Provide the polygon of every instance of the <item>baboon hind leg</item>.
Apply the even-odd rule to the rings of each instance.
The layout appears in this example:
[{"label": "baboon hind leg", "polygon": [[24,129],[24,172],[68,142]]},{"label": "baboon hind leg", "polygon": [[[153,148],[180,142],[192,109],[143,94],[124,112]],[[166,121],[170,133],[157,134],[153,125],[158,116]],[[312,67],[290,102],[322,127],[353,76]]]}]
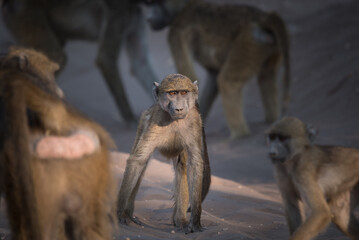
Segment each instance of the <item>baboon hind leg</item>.
[{"label": "baboon hind leg", "polygon": [[330,202],[330,206],[332,211],[333,217],[333,221],[341,231],[354,240],[359,240],[359,224],[356,219],[353,213],[352,214],[352,209],[355,206],[351,206],[351,201],[353,201],[354,200],[350,198],[350,192],[346,192],[338,196]]},{"label": "baboon hind leg", "polygon": [[131,65],[131,73],[137,78],[144,89],[149,95],[152,99],[152,92],[153,82],[157,81],[157,77],[154,71],[149,52],[148,36],[145,27],[146,23],[142,12],[140,7],[136,6],[133,10],[134,12],[131,19],[131,26],[126,36],[126,48]]},{"label": "baboon hind leg", "polygon": [[217,80],[227,121],[231,132],[231,138],[239,138],[250,134],[250,131],[245,120],[243,113],[243,100],[242,98],[244,85],[253,77],[258,73],[263,62],[263,56],[266,52],[265,46],[251,38],[251,27],[246,27],[242,31],[234,41],[233,45],[229,54],[221,69]]},{"label": "baboon hind leg", "polygon": [[279,116],[278,92],[276,81],[276,77],[278,66],[280,59],[279,53],[276,53],[266,60],[263,65],[258,76],[258,82],[260,90],[262,101],[264,107],[265,113],[265,121],[270,123],[276,121]]},{"label": "baboon hind leg", "polygon": [[132,12],[128,10],[129,1],[117,1],[109,0],[105,2],[108,12],[103,32],[100,40],[98,53],[96,61],[99,68],[114,98],[118,108],[121,113],[123,118],[127,124],[133,125],[136,121],[126,94],[118,66],[118,57],[120,54],[121,46],[125,37],[128,22],[130,21]]},{"label": "baboon hind leg", "polygon": [[175,201],[173,213],[173,222],[174,226],[178,227],[183,228],[187,225],[186,214],[188,206],[189,200],[188,186],[187,179],[187,173],[186,164],[188,156],[187,152],[183,151],[178,157],[178,159],[173,159],[173,163],[175,171],[175,182],[174,197]]}]

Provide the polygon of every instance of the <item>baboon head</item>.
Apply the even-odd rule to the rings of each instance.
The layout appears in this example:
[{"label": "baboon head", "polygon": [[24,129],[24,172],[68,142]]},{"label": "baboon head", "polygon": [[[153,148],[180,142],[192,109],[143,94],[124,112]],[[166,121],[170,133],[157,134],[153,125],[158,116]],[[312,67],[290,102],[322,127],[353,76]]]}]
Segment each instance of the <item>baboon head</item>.
[{"label": "baboon head", "polygon": [[19,71],[25,72],[29,74],[38,77],[33,81],[36,81],[38,85],[46,91],[50,91],[51,93],[56,95],[62,98],[64,94],[63,94],[62,90],[58,87],[55,81],[55,73],[59,70],[59,66],[57,63],[53,62],[45,55],[37,51],[36,50],[18,47],[10,47],[7,55],[0,59],[0,68],[13,68]]},{"label": "baboon head", "polygon": [[172,119],[176,120],[185,118],[190,109],[194,107],[198,98],[198,86],[196,80],[193,84],[190,79],[183,75],[179,74],[170,74],[164,78],[161,84],[154,82],[154,86],[153,90],[154,96],[156,100],[164,111],[168,112]]},{"label": "baboon head", "polygon": [[285,117],[273,124],[266,132],[268,149],[268,153],[273,162],[283,162],[287,159],[293,156],[304,148],[312,143],[316,134],[317,134],[316,130],[312,127],[303,123],[302,121],[296,118],[292,117]]},{"label": "baboon head", "polygon": [[171,24],[173,18],[178,12],[182,10],[189,0],[143,0],[147,6],[147,19],[150,24],[151,28],[154,30],[160,30]]}]

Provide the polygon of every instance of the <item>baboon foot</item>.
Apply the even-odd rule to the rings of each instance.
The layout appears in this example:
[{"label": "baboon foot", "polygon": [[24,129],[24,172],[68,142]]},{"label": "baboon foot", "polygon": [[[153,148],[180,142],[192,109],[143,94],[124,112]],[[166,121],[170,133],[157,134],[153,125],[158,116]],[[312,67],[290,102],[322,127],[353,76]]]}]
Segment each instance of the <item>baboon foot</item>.
[{"label": "baboon foot", "polygon": [[119,223],[125,225],[129,225],[130,222],[132,222],[140,226],[143,226],[143,223],[136,217],[131,216],[133,217],[123,216],[118,218]]},{"label": "baboon foot", "polygon": [[248,128],[238,131],[231,131],[230,141],[231,140],[235,140],[243,138],[249,136],[251,133],[249,129]]},{"label": "baboon foot", "polygon": [[185,234],[187,234],[197,232],[202,232],[203,230],[203,229],[200,223],[189,223],[187,227],[186,226]]},{"label": "baboon foot", "polygon": [[184,229],[188,224],[187,220],[185,218],[181,218],[179,219],[173,219],[173,224],[174,226],[179,228]]}]

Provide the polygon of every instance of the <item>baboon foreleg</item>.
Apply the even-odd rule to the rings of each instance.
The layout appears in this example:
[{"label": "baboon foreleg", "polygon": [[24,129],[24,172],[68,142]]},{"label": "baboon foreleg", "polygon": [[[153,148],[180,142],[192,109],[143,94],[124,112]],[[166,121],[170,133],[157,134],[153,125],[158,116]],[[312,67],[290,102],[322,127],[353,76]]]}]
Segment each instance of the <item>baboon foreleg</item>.
[{"label": "baboon foreleg", "polygon": [[192,145],[192,149],[189,153],[189,158],[187,162],[187,168],[188,188],[190,200],[191,210],[191,214],[189,223],[187,227],[186,232],[187,233],[202,231],[202,228],[200,220],[202,209],[201,202],[202,204],[202,196],[203,170],[203,160],[201,156],[201,148],[197,146],[193,147]]},{"label": "baboon foreleg", "polygon": [[279,108],[277,92],[278,93],[277,87],[276,80],[277,67],[280,59],[280,54],[275,54],[269,58],[263,65],[258,77],[258,82],[260,90],[262,101],[264,107],[265,113],[265,121],[270,123],[276,121],[279,116]]},{"label": "baboon foreleg", "polygon": [[200,106],[201,115],[204,120],[207,118],[211,108],[217,96],[218,92],[217,80],[218,72],[214,70],[208,70],[207,73],[207,79],[205,87],[204,85],[204,89],[201,93],[201,97],[199,102]]},{"label": "baboon foreleg", "polygon": [[330,206],[332,211],[333,217],[333,222],[337,225],[340,230],[354,240],[358,240],[359,238],[359,224],[356,219],[352,212],[351,204],[350,193],[348,190],[347,192],[343,193],[330,201]]},{"label": "baboon foreleg", "polygon": [[174,197],[175,201],[173,215],[173,223],[175,227],[184,228],[187,224],[186,215],[186,211],[188,207],[189,199],[186,164],[187,164],[187,160],[188,156],[186,152],[182,152],[178,158],[173,160],[173,163],[175,171],[175,182]]},{"label": "baboon foreleg", "polygon": [[136,122],[125,91],[117,64],[118,57],[120,53],[120,47],[124,38],[126,26],[130,18],[129,13],[123,12],[124,7],[117,8],[112,6],[108,6],[110,10],[109,10],[104,29],[103,34],[100,40],[98,56],[97,57],[97,64],[105,79],[107,83],[108,87],[115,99],[117,106],[121,113],[123,118],[128,124],[132,124]]},{"label": "baboon foreleg", "polygon": [[299,194],[295,190],[294,184],[290,181],[290,176],[286,170],[284,164],[275,164],[277,182],[281,195],[285,210],[285,214],[290,233],[291,234],[300,226],[302,222],[301,207],[299,204]]},{"label": "baboon foreleg", "polygon": [[310,216],[305,221],[294,233],[290,239],[293,240],[308,240],[313,238],[327,227],[331,221],[331,212],[321,189],[314,179],[309,178],[303,179],[298,179],[298,185],[302,187],[300,191],[312,211]]},{"label": "baboon foreleg", "polygon": [[[131,26],[128,31],[126,38],[126,48],[131,64],[131,73],[136,76],[142,86],[146,92],[150,94],[153,86],[152,84],[158,79],[154,71],[149,52],[148,37],[145,28],[145,20],[142,13],[141,8],[137,6],[133,14],[132,19]],[[152,93],[150,96],[152,97]]]},{"label": "baboon foreleg", "polygon": [[128,224],[130,220],[136,223],[140,223],[133,216],[134,207],[134,203],[135,197],[137,192],[148,162],[150,157],[154,150],[154,146],[149,146],[153,143],[144,137],[142,141],[138,142],[127,161],[124,177],[122,181],[121,187],[119,192],[117,206],[117,215],[120,223],[124,224]]}]

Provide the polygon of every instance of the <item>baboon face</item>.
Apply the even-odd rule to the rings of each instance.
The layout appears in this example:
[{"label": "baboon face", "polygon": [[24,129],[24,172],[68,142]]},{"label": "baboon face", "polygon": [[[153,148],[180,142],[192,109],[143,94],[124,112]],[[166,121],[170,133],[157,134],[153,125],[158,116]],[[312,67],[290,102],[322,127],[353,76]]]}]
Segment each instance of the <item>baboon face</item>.
[{"label": "baboon face", "polygon": [[267,135],[268,154],[270,158],[273,162],[284,162],[285,160],[289,155],[289,149],[290,151],[289,145],[290,141],[290,137],[279,134],[273,133],[271,133]]},{"label": "baboon face", "polygon": [[169,113],[169,114],[173,120],[181,119],[185,118],[188,112],[194,107],[196,102],[198,98],[198,91],[197,80],[193,84],[190,79],[182,75],[178,74],[171,74],[164,79],[161,84],[155,82],[154,93],[156,101],[158,102],[163,110]]},{"label": "baboon face", "polygon": [[299,149],[305,146],[310,145],[313,141],[317,132],[312,126],[304,124],[301,120],[293,117],[285,117],[272,125],[271,128],[266,131],[267,138],[268,152],[269,156],[273,162],[283,162]]},{"label": "baboon face", "polygon": [[9,53],[4,58],[0,59],[0,68],[15,68],[18,70],[32,73],[40,78],[36,79],[38,86],[42,88],[44,91],[48,91],[56,95],[61,98],[65,97],[64,96],[63,92],[57,85],[55,79],[55,74],[59,69],[59,65],[51,60],[45,55],[39,52],[32,49],[23,48],[17,47],[10,47]]},{"label": "baboon face", "polygon": [[147,6],[147,19],[150,25],[153,30],[160,30],[164,28],[170,24],[175,14],[182,9],[187,1],[188,0],[144,0]]}]

